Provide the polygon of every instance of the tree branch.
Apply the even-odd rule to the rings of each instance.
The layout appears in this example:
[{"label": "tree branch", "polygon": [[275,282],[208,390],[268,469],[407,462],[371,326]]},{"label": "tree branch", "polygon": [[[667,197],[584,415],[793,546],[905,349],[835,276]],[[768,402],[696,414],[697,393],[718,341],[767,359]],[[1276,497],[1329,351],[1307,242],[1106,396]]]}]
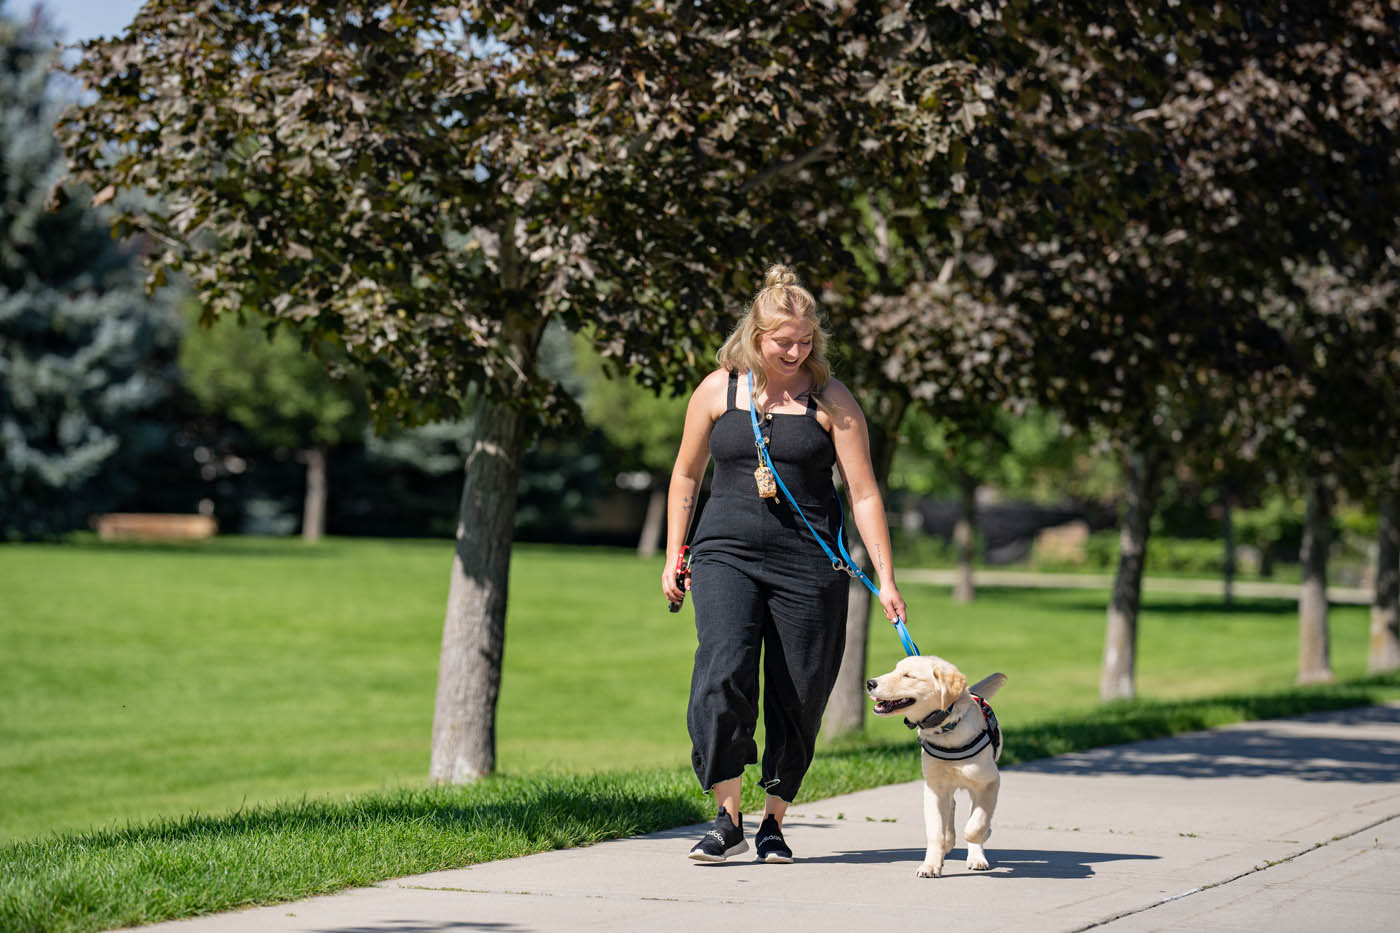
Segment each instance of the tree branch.
[{"label": "tree branch", "polygon": [[796,171],[819,159],[835,144],[837,137],[834,131],[812,148],[790,160],[774,164],[763,170],[739,187],[738,193],[743,194],[751,192],[773,178]]}]

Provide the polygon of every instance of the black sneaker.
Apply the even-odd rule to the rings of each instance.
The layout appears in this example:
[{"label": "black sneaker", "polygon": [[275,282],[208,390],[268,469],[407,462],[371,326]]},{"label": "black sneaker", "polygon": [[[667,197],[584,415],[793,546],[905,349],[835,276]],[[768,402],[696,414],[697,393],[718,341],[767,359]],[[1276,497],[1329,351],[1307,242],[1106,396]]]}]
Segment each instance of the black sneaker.
[{"label": "black sneaker", "polygon": [[758,861],[770,863],[792,863],[793,855],[785,841],[778,823],[774,817],[769,815],[763,821],[755,837],[755,843]]},{"label": "black sneaker", "polygon": [[735,826],[726,809],[720,807],[712,827],[691,850],[689,854],[690,859],[703,862],[722,862],[730,856],[747,851],[748,845],[743,836],[741,816],[739,827]]}]

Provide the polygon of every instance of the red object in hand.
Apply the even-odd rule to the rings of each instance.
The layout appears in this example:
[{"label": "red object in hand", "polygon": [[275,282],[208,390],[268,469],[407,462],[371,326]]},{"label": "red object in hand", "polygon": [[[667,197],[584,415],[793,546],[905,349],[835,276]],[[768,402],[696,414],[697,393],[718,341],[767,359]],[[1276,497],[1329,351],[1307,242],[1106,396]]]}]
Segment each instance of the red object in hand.
[{"label": "red object in hand", "polygon": [[[675,576],[677,585],[681,590],[683,594],[686,590],[686,578],[689,574],[690,560],[690,548],[686,544],[678,556],[675,568]],[[681,602],[667,602],[670,612],[678,612],[681,606]]]}]

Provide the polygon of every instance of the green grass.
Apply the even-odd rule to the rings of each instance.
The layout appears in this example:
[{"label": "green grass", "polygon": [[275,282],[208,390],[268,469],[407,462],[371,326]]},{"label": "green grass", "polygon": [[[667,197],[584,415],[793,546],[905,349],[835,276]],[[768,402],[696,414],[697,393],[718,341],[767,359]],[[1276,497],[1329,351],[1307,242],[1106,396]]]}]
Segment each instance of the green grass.
[{"label": "green grass", "polygon": [[[344,795],[422,785],[426,775],[438,652],[451,551],[449,542],[340,539],[309,548],[288,540],[223,538],[195,546],[0,546],[0,842],[191,813],[219,814],[266,801]],[[668,614],[657,591],[660,566],[620,551],[521,546],[514,559],[498,730],[499,770],[508,775],[682,766],[689,760],[684,713],[694,639],[691,610]],[[910,586],[911,631],[923,650],[953,659],[973,680],[996,669],[1010,675],[997,707],[1008,723],[1096,708],[1106,592],[983,589],[972,606],[954,606],[944,588]],[[1144,603],[1138,659],[1138,690],[1144,698],[1169,699],[1290,686],[1296,668],[1296,606],[1284,600],[1245,600],[1228,610],[1206,596],[1156,597]],[[1339,679],[1363,675],[1368,623],[1364,607],[1337,607],[1332,614],[1333,660]],[[882,622],[871,627],[868,668],[883,673],[901,656],[897,638]],[[872,735],[897,738],[898,730],[871,723]]]},{"label": "green grass", "polygon": [[[91,930],[304,896],[398,875],[572,845],[698,821],[711,815],[688,770],[684,710],[694,638],[690,612],[666,613],[658,592],[659,561],[641,562],[627,552],[521,546],[516,550],[498,727],[501,775],[467,788],[425,789],[436,666],[451,549],[449,542],[336,540],[312,548],[290,541],[227,538],[188,547],[77,545],[0,547],[0,844],[0,930]],[[1363,608],[1334,608],[1331,628],[1337,687],[1295,691],[1297,607],[1284,600],[1239,600],[1229,611],[1207,597],[1154,597],[1143,608],[1138,660],[1139,702],[1101,707],[1096,700],[1106,593],[983,589],[972,606],[954,606],[943,588],[908,586],[912,632],[924,651],[954,659],[972,679],[1000,669],[1011,678],[995,703],[1008,735],[1005,762],[1249,719],[1400,697],[1400,678],[1364,681],[1367,617]],[[904,728],[875,721],[864,735],[823,745],[801,796],[807,800],[918,776]],[[880,673],[901,657],[897,638],[881,623],[871,631],[869,671]]]},{"label": "green grass", "polygon": [[[342,801],[317,800],[256,807],[230,815],[159,821],[120,830],[61,836],[0,847],[0,931],[92,931],[305,897],[400,876],[591,843],[706,820],[713,814],[711,802],[697,793],[687,768],[537,777],[493,777],[465,787],[373,793]],[[1162,736],[1239,721],[1375,703],[1400,697],[1400,676],[1359,683],[1171,703],[1133,702],[1026,726],[1007,726],[1003,764],[1086,748]],[[842,741],[818,756],[802,794],[810,800],[918,778],[918,757],[905,734],[900,744]],[[760,806],[759,789],[746,783],[744,808]]]}]

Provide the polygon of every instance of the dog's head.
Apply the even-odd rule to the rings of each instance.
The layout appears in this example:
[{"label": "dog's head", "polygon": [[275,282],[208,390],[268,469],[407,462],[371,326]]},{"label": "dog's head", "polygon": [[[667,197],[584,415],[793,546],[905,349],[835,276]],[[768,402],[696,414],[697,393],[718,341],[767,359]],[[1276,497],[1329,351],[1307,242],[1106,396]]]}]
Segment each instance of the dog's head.
[{"label": "dog's head", "polygon": [[891,672],[867,681],[867,690],[874,703],[874,713],[879,716],[899,714],[916,723],[939,709],[948,709],[966,693],[967,679],[953,664],[935,656],[912,656],[901,660]]}]

